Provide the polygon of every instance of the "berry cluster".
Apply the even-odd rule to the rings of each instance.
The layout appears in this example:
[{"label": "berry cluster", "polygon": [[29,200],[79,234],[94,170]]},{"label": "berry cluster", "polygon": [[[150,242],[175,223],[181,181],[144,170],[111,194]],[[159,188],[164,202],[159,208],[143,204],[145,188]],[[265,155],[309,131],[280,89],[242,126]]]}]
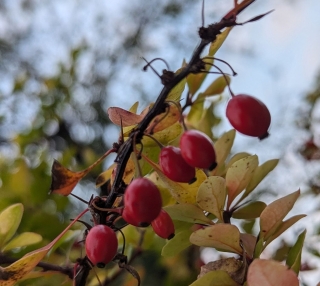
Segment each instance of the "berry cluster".
[{"label": "berry cluster", "polygon": [[184,132],[180,139],[180,147],[168,146],[162,148],[159,157],[159,162],[163,172],[168,178],[176,182],[191,183],[195,181],[195,168],[207,169],[212,170],[216,167],[216,156],[212,140],[205,134],[196,130],[189,130]]},{"label": "berry cluster", "polygon": [[174,235],[174,226],[171,218],[162,208],[162,199],[159,190],[155,184],[146,178],[140,177],[132,181],[128,186],[124,195],[124,208],[122,214],[123,219],[128,223],[134,226],[141,227],[146,227],[151,224],[156,234],[163,238],[168,239],[172,238]]}]

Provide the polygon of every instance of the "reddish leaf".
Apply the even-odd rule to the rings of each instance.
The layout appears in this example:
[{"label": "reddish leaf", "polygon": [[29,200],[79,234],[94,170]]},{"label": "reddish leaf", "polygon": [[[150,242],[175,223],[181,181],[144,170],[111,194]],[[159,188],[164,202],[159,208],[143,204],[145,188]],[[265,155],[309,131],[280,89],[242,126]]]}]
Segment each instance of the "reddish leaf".
[{"label": "reddish leaf", "polygon": [[125,127],[135,125],[139,123],[143,119],[145,115],[143,114],[138,115],[129,111],[123,109],[118,107],[110,107],[107,112],[110,119],[116,125]]},{"label": "reddish leaf", "polygon": [[253,261],[248,270],[247,279],[247,285],[250,286],[299,286],[299,281],[297,276],[294,271],[279,262],[270,260],[257,259]]}]

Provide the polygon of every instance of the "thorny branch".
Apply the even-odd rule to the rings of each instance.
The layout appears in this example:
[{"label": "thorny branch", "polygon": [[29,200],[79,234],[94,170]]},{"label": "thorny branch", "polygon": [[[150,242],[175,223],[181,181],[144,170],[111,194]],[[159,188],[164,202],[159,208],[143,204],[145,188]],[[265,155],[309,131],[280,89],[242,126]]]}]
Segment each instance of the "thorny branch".
[{"label": "thorny branch", "polygon": [[146,129],[155,116],[156,116],[163,112],[166,98],[170,92],[179,82],[192,73],[200,72],[199,68],[197,68],[197,64],[201,61],[200,56],[205,47],[216,39],[217,35],[225,28],[237,25],[236,20],[236,16],[256,0],[245,0],[238,4],[229,12],[218,23],[212,24],[207,27],[201,27],[199,30],[199,35],[202,40],[194,52],[190,61],[187,66],[182,69],[179,74],[176,74],[169,82],[165,84],[154,105],[137,127],[131,132],[129,139],[120,146],[117,157],[115,161],[117,164],[116,172],[114,182],[111,188],[111,191],[106,202],[106,208],[111,208],[116,198],[120,192],[120,187],[122,184],[122,178],[128,161],[133,150],[134,138],[136,138],[136,143],[140,142]]}]

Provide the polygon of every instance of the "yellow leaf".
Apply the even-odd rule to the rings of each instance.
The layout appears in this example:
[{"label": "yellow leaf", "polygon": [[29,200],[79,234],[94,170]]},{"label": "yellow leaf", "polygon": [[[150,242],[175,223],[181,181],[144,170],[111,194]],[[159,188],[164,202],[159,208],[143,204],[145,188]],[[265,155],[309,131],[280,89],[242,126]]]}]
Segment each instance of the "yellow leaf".
[{"label": "yellow leaf", "polygon": [[205,227],[204,229],[200,229],[192,233],[190,237],[190,242],[196,245],[206,247],[211,247],[215,248],[220,251],[232,252],[235,253],[242,254],[242,249],[240,245],[240,233],[237,227],[233,225],[229,224],[216,224],[211,226]]},{"label": "yellow leaf", "polygon": [[19,248],[35,244],[42,241],[42,236],[36,233],[30,232],[25,232],[20,234],[15,237],[7,244],[5,246],[3,249],[3,253],[4,252],[17,248]]},{"label": "yellow leaf", "polygon": [[204,210],[213,214],[221,221],[223,221],[222,212],[223,214],[223,209],[225,204],[226,196],[226,190],[225,179],[221,177],[215,176],[211,176],[206,179],[200,186],[197,196],[197,202],[200,207]]},{"label": "yellow leaf", "polygon": [[148,158],[142,154],[143,159],[151,165],[151,166],[157,173],[163,182],[164,184],[171,193],[175,200],[180,203],[186,203],[195,204],[196,202],[196,197],[198,190],[199,187],[203,181],[207,178],[205,174],[202,170],[198,169],[196,172],[196,176],[197,180],[193,183],[191,184],[183,183],[179,183],[172,181],[165,176],[162,171],[159,165],[153,162]]},{"label": "yellow leaf", "polygon": [[3,210],[0,214],[0,250],[4,245],[5,243],[11,239],[16,232],[20,224],[22,217],[24,209],[22,204],[18,203],[10,206]]},{"label": "yellow leaf", "polygon": [[210,45],[209,54],[210,56],[214,56],[214,55],[219,49],[222,45],[225,40],[229,34],[232,28],[233,27],[228,27],[230,28],[226,28],[222,33],[218,34],[216,40]]},{"label": "yellow leaf", "polygon": [[192,232],[192,230],[188,229],[187,230],[183,230],[175,234],[175,235],[172,239],[168,240],[165,246],[163,247],[161,255],[169,257],[169,256],[173,256],[177,254],[183,250],[191,245],[190,241],[189,240],[190,235]]},{"label": "yellow leaf", "polygon": [[258,165],[258,157],[255,155],[249,156],[239,160],[234,163],[230,167],[227,171],[226,178],[226,183],[228,194],[228,200],[227,205],[228,209],[233,201],[246,187],[251,179],[253,175],[254,171]]},{"label": "yellow leaf", "polygon": [[178,220],[193,223],[204,224],[208,224],[212,225],[213,223],[210,219],[206,217],[201,209],[195,205],[191,204],[190,204],[180,203],[182,204],[177,204],[165,207],[164,208],[168,213],[173,220]]},{"label": "yellow leaf", "polygon": [[79,218],[89,210],[87,209],[79,214],[75,220],[69,224],[69,226],[61,233],[49,244],[41,248],[31,252],[23,256],[23,257],[12,264],[4,268],[0,268],[1,277],[5,277],[5,280],[0,280],[0,286],[10,286],[16,284],[16,282],[20,280],[33,270],[36,266],[45,256],[48,252],[54,245],[65,233],[67,231],[72,227],[74,223],[76,223]]}]

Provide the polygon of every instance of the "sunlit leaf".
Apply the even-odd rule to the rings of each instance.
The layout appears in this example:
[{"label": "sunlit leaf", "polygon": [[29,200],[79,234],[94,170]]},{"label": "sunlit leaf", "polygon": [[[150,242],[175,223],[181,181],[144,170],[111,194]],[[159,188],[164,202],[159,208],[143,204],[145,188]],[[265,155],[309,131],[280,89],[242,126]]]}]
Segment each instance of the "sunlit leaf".
[{"label": "sunlit leaf", "polygon": [[213,135],[212,128],[220,123],[221,119],[217,117],[215,111],[214,111],[216,103],[212,102],[209,107],[205,108],[203,112],[201,120],[195,124],[196,129],[203,132],[208,135],[211,139],[213,139]]},{"label": "sunlit leaf", "polygon": [[199,101],[204,99],[207,97],[220,94],[223,92],[227,85],[226,78],[230,84],[230,77],[226,75],[227,76],[221,76],[214,80],[207,88],[202,94],[201,92],[196,100],[197,101]]},{"label": "sunlit leaf", "polygon": [[220,251],[232,252],[242,254],[242,249],[240,245],[240,233],[237,227],[233,225],[229,224],[217,224],[210,226],[203,228],[205,229],[200,229],[192,233],[190,237],[190,242],[198,246],[211,247],[215,248]]},{"label": "sunlit leaf", "polygon": [[160,178],[158,174],[156,172],[152,172],[148,177],[149,181],[150,180],[156,185],[160,192],[162,200],[162,206],[164,206],[171,205],[176,203],[176,201],[172,196],[170,192],[165,186],[163,182]]},{"label": "sunlit leaf", "polygon": [[[189,92],[192,96],[193,95],[198,91],[206,77],[207,77],[207,73],[203,72],[201,73],[193,74],[189,74],[187,77],[187,83],[189,88]],[[205,70],[208,71],[211,69],[213,63],[213,59],[204,59],[203,61],[208,64],[205,65]]]},{"label": "sunlit leaf", "polygon": [[226,197],[226,189],[225,180],[221,177],[215,176],[211,176],[206,179],[200,186],[197,196],[197,202],[200,207],[204,210],[213,214],[221,221],[223,221],[222,214],[225,203]]},{"label": "sunlit leaf", "polygon": [[250,156],[252,155],[246,152],[241,152],[239,153],[238,153],[232,156],[228,162],[226,166],[226,170],[227,169],[231,166],[236,162],[246,157]]},{"label": "sunlit leaf", "polygon": [[206,217],[201,209],[195,205],[191,204],[185,204],[183,203],[179,204],[171,205],[163,208],[167,211],[170,216],[173,220],[179,220],[188,222],[192,223],[205,224],[213,224],[213,223],[210,219]]},{"label": "sunlit leaf", "polygon": [[185,88],[186,82],[186,78],[185,78],[182,80],[172,89],[167,97],[167,100],[171,100],[175,101],[180,100],[182,94]]},{"label": "sunlit leaf", "polygon": [[227,272],[220,270],[216,270],[218,271],[213,271],[209,272],[191,284],[189,285],[192,286],[239,286],[239,284],[234,281],[228,274]]},{"label": "sunlit leaf", "polygon": [[304,242],[306,234],[306,230],[304,230],[298,237],[297,241],[296,242],[290,250],[287,257],[286,261],[286,265],[288,265],[298,276],[300,268],[301,264],[301,255]]},{"label": "sunlit leaf", "polygon": [[0,286],[8,286],[15,285],[17,281],[23,278],[35,268],[38,263],[43,259],[48,252],[54,245],[77,221],[87,210],[85,210],[72,222],[70,223],[68,227],[55,238],[52,242],[45,246],[41,248],[31,252],[25,255],[21,258],[15,262],[8,266],[3,269],[2,266],[0,270],[2,277],[6,277],[6,280],[0,280]]},{"label": "sunlit leaf", "polygon": [[136,102],[130,107],[129,112],[136,113],[137,113],[138,108],[139,106],[139,102],[138,101]]},{"label": "sunlit leaf", "polygon": [[273,235],[282,222],[283,219],[288,213],[292,208],[294,204],[300,195],[300,191],[299,190],[295,192],[279,199],[273,202],[266,207],[260,216],[260,235],[266,240]]},{"label": "sunlit leaf", "polygon": [[226,28],[222,33],[218,34],[216,39],[215,41],[211,43],[209,51],[209,55],[212,56],[217,52],[222,45],[225,40],[229,34],[232,28],[233,27],[228,27],[230,28]]},{"label": "sunlit leaf", "polygon": [[227,171],[226,176],[226,183],[228,194],[228,199],[227,204],[228,208],[229,208],[234,199],[245,189],[252,177],[254,171],[258,165],[258,157],[255,155],[249,156],[239,160],[232,164]]},{"label": "sunlit leaf", "polygon": [[153,162],[148,158],[144,156],[143,155],[144,160],[146,160],[152,167],[157,173],[163,182],[177,202],[182,203],[186,203],[195,204],[196,202],[196,197],[198,190],[199,187],[203,181],[207,178],[205,174],[202,170],[198,169],[196,172],[196,176],[197,180],[193,183],[192,184],[184,183],[179,183],[172,181],[165,176],[162,171],[159,165]]},{"label": "sunlit leaf", "polygon": [[289,269],[284,265],[279,262],[271,260],[255,259],[249,267],[247,277],[247,282],[248,286],[274,286],[278,285],[285,286],[299,286],[299,280],[297,276],[293,270]]},{"label": "sunlit leaf", "polygon": [[303,214],[299,214],[301,215],[296,215],[280,223],[275,232],[269,238],[266,243],[266,245],[270,243],[270,242],[274,240],[283,233],[294,224],[301,219],[307,216]]},{"label": "sunlit leaf", "polygon": [[269,160],[262,164],[263,165],[258,166],[254,172],[253,176],[248,185],[246,188],[246,190],[242,196],[241,199],[242,200],[248,196],[256,187],[266,176],[266,175],[274,169],[277,165],[279,161],[278,159],[272,159],[274,160]]},{"label": "sunlit leaf", "polygon": [[[180,105],[178,102],[175,104],[171,103],[166,109],[166,111],[155,117],[151,122],[148,127],[145,131],[145,133],[149,133],[155,135],[156,135],[156,133],[165,129],[168,130],[168,128],[178,122],[181,118],[181,110]],[[146,137],[145,139],[151,139],[147,137]]]},{"label": "sunlit leaf", "polygon": [[30,232],[26,232],[22,233],[13,238],[8,244],[6,244],[2,251],[4,252],[9,251],[13,249],[24,247],[34,244],[35,244],[42,241],[42,236],[36,233]]},{"label": "sunlit leaf", "polygon": [[186,120],[187,124],[191,124],[193,126],[197,125],[198,122],[202,119],[204,110],[204,102],[197,102],[199,103],[194,103],[191,107],[191,108],[188,114],[187,115]]},{"label": "sunlit leaf", "polygon": [[161,254],[163,256],[174,256],[183,250],[191,245],[190,241],[189,240],[190,235],[193,231],[189,229],[178,232],[175,235],[172,239],[168,240],[166,244],[163,248]]},{"label": "sunlit leaf", "polygon": [[251,219],[258,218],[261,214],[264,209],[265,209],[266,205],[264,202],[259,201],[255,201],[250,203],[249,203],[238,209],[234,212],[233,211],[232,217],[238,219]]},{"label": "sunlit leaf", "polygon": [[[155,139],[161,143],[161,144],[166,145],[175,139],[183,132],[183,128],[179,122],[177,122],[163,130],[159,131],[158,131],[152,135]],[[147,136],[143,136],[142,143],[144,147],[157,147],[159,148],[157,143],[154,140]]]},{"label": "sunlit leaf", "polygon": [[219,138],[217,140],[214,144],[214,146],[216,153],[216,160],[218,165],[225,162],[225,161],[231,150],[235,137],[236,133],[237,132],[233,129],[227,132],[226,132]]},{"label": "sunlit leaf", "polygon": [[20,203],[9,206],[0,213],[0,249],[4,246],[6,242],[10,240],[16,232],[20,224],[22,217],[24,209],[23,205]]}]

